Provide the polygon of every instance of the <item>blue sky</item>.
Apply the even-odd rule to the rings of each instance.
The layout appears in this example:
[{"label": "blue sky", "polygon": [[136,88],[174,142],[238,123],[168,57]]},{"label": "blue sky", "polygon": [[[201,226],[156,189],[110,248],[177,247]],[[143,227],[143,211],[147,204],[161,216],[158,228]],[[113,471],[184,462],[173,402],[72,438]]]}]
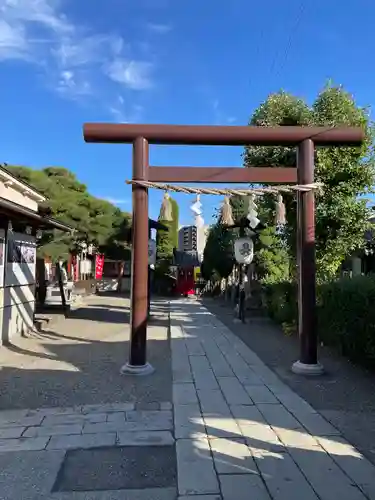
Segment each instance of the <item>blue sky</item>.
[{"label": "blue sky", "polygon": [[[252,2],[248,0],[189,0],[0,0],[0,107],[2,114],[0,162],[43,168],[47,166],[62,166],[72,170],[94,195],[114,201],[124,210],[131,210],[131,191],[123,182],[131,176],[131,148],[127,145],[105,145],[85,144],[82,137],[82,123],[90,121],[205,124],[246,124],[253,110],[272,92],[282,88],[311,102],[329,77],[352,92],[360,105],[371,105],[374,99],[375,75],[372,66],[375,43],[372,34],[375,15],[375,3],[370,0],[300,0]],[[241,166],[241,148],[197,147],[153,147],[149,156],[152,165]],[[193,199],[186,195],[177,196],[180,207],[182,224],[191,222],[189,207]],[[209,222],[219,198],[203,197],[204,218]],[[150,196],[150,215],[158,216],[162,192],[152,192]]]}]

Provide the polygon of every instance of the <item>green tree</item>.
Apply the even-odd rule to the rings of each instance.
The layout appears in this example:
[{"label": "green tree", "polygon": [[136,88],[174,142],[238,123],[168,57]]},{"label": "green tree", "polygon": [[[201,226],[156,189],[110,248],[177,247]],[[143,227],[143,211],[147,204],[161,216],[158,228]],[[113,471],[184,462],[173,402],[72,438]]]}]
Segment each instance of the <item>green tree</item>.
[{"label": "green tree", "polygon": [[43,255],[48,255],[54,259],[67,257],[69,252],[75,248],[76,242],[83,240],[110,251],[114,243],[119,241],[119,228],[130,224],[130,214],[125,213],[107,201],[94,197],[87,191],[87,187],[78,181],[74,173],[64,168],[50,167],[40,170],[35,170],[27,167],[17,166],[7,166],[9,172],[32,186],[46,196],[51,212],[51,216],[76,228],[73,236],[56,231],[47,231],[41,240],[38,252]]},{"label": "green tree", "polygon": [[215,272],[220,278],[227,278],[233,270],[234,263],[233,240],[234,235],[232,231],[222,226],[219,221],[210,227],[203,255],[203,274],[205,279],[209,279]]},{"label": "green tree", "polygon": [[[302,125],[362,126],[366,133],[366,140],[363,147],[351,148],[322,148],[317,150],[315,165],[315,180],[324,183],[324,193],[316,198],[316,239],[318,274],[321,279],[332,278],[337,272],[343,260],[355,250],[363,245],[363,236],[367,225],[367,210],[364,201],[358,197],[372,188],[374,177],[374,166],[372,146],[372,131],[367,110],[357,106],[353,98],[342,88],[328,84],[318,96],[311,108],[304,101],[284,92],[273,94],[255,111],[250,121],[250,125],[267,126]],[[247,146],[244,153],[244,163],[246,167],[261,165],[275,166],[296,166],[296,148],[278,147],[261,147]],[[284,196],[286,206],[288,223],[284,232],[280,234],[274,233],[273,246],[286,248],[291,259],[291,268],[294,268],[296,241],[296,196]],[[271,196],[264,196],[260,204],[268,224],[273,226],[275,217],[274,200]],[[270,259],[269,266],[275,266],[274,259]],[[282,269],[286,263],[282,260]],[[275,273],[280,274],[279,267]],[[268,274],[272,274],[271,267]]]}]

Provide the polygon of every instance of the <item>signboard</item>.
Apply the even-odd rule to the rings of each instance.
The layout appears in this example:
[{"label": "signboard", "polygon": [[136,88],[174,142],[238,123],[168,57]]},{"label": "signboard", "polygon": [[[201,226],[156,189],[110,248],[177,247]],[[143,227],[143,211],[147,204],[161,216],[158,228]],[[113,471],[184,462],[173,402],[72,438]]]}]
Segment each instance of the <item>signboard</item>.
[{"label": "signboard", "polygon": [[5,276],[5,286],[14,286],[31,284],[35,284],[36,268],[36,237],[27,234],[14,232],[10,230],[8,231],[7,252],[7,258]]},{"label": "signboard", "polygon": [[104,262],[104,255],[98,255],[97,253],[96,257],[95,266],[95,278],[98,279],[102,279],[103,274]]}]

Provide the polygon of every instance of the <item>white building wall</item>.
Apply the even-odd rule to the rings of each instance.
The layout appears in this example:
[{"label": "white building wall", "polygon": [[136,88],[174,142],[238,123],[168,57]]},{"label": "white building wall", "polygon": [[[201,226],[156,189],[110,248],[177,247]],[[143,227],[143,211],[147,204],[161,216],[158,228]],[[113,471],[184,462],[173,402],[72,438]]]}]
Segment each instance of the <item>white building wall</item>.
[{"label": "white building wall", "polygon": [[[7,343],[24,334],[33,327],[35,304],[35,286],[36,240],[33,235],[13,232],[11,223],[7,231],[1,228],[0,233],[0,323],[1,329],[0,344]],[[45,200],[44,197],[16,179],[10,174],[0,169],[0,197],[29,209],[37,212],[39,203]],[[14,240],[19,251],[22,251],[22,262],[13,262],[8,252],[9,241]]]}]

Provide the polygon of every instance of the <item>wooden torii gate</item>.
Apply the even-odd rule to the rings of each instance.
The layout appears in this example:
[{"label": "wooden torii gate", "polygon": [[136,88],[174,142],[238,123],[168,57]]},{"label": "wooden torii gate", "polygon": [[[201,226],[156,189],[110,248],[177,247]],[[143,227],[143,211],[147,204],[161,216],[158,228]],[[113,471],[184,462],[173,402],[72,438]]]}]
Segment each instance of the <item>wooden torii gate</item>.
[{"label": "wooden torii gate", "polygon": [[[279,183],[313,184],[314,180],[314,146],[358,146],[364,141],[364,131],[359,128],[307,127],[203,126],[89,123],[84,125],[84,138],[86,142],[99,143],[133,143],[133,180],[138,181],[188,183]],[[297,246],[298,268],[298,326],[300,342],[300,359],[293,364],[293,372],[301,374],[322,374],[323,368],[318,361],[317,350],[316,302],[315,221],[314,190],[297,192],[298,212],[298,233]],[[177,145],[280,146],[297,146],[297,168],[255,167],[251,168],[215,167],[149,167],[149,144]],[[131,293],[131,333],[129,362],[122,368],[122,373],[145,374],[154,371],[146,359],[148,303],[148,188],[134,184],[132,188],[133,212],[132,288]]]}]

